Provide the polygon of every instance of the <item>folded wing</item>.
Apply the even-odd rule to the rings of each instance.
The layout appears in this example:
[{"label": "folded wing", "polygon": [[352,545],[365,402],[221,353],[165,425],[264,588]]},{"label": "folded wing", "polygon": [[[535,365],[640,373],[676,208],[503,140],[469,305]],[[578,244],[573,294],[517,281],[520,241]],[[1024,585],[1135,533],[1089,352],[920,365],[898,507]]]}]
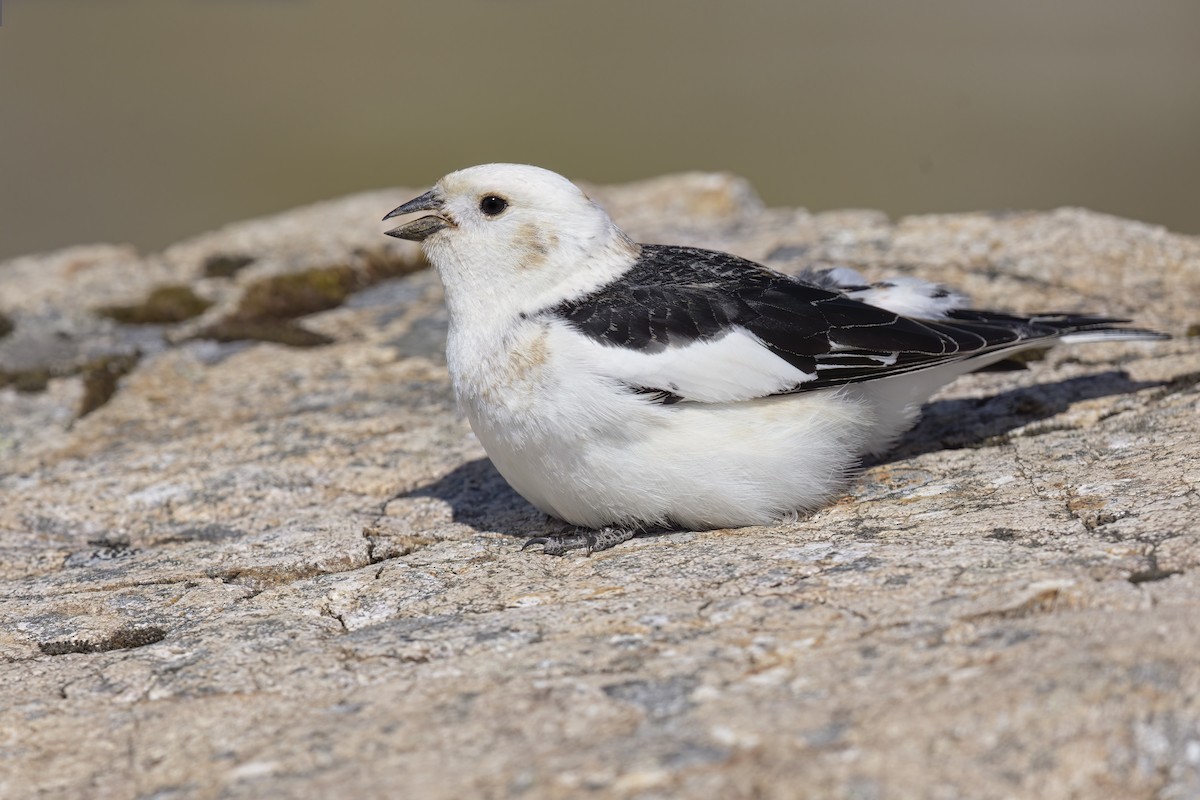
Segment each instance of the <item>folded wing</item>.
[{"label": "folded wing", "polygon": [[938,308],[938,318],[918,319],[860,301],[837,285],[820,286],[777,273],[750,261],[714,251],[675,246],[643,245],[640,259],[622,278],[588,295],[557,305],[549,314],[599,346],[594,354],[614,378],[664,401],[724,402],[880,379],[966,359],[997,360],[994,354],[1047,345],[1060,338],[1162,338],[1153,332],[1112,327],[1124,320],[1093,316],[1046,314],[1028,318],[975,310]]}]

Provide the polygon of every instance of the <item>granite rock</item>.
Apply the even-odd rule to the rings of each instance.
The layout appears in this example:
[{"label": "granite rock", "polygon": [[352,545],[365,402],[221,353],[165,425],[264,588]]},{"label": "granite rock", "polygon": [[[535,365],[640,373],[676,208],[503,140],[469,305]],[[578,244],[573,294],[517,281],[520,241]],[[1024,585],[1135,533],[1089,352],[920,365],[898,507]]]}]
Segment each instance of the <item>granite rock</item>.
[{"label": "granite rock", "polygon": [[1172,341],[1062,348],[1024,372],[968,376],[939,394],[894,454],[868,466],[843,500],[810,517],[771,527],[647,536],[591,557],[552,558],[520,551],[521,537],[561,529],[505,486],[455,408],[441,352],[446,323],[440,288],[413,246],[382,236],[381,214],[417,193],[406,188],[360,195],[229,227],[151,255],[101,244],[0,263],[0,384],[0,797],[382,797],[1195,797],[1200,795],[1200,348],[1200,239],[1086,211],[925,216],[892,221],[877,212],[765,209],[744,181],[725,175],[686,175],[590,190],[637,239],[718,247],[786,269],[846,264],[874,278],[901,272],[961,286],[981,305],[1014,310],[1106,311],[1176,334]]}]

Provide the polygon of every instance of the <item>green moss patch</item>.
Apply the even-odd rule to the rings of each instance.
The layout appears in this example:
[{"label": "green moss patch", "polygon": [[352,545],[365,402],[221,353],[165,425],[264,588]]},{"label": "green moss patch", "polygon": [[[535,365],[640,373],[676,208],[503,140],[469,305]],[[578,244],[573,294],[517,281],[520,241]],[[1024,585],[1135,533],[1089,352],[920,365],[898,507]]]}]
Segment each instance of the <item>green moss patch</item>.
[{"label": "green moss patch", "polygon": [[12,387],[20,392],[30,393],[44,392],[50,379],[60,375],[57,371],[49,367],[40,366],[22,370],[0,370],[0,388]]},{"label": "green moss patch", "polygon": [[362,275],[349,266],[336,266],[270,276],[247,287],[232,318],[245,321],[292,319],[301,316],[338,307],[355,291],[363,287],[365,282]]},{"label": "green moss patch", "polygon": [[333,338],[305,328],[297,323],[286,320],[249,320],[227,319],[213,324],[197,334],[195,338],[210,339],[221,342],[252,341],[268,342],[302,348],[326,345],[334,342]]},{"label": "green moss patch", "polygon": [[213,304],[197,295],[188,287],[183,285],[171,285],[156,288],[140,304],[124,306],[109,306],[98,309],[96,313],[102,316],[124,324],[171,324],[181,322],[199,316]]},{"label": "green moss patch", "polygon": [[353,294],[388,279],[405,276],[425,266],[423,258],[397,258],[389,253],[359,251],[355,254],[365,261],[365,266],[352,266],[343,264],[317,268],[265,277],[247,287],[233,316],[241,320],[290,319],[339,307]]},{"label": "green moss patch", "polygon": [[385,252],[361,252],[355,253],[366,263],[359,265],[340,264],[266,276],[247,284],[235,309],[229,316],[205,328],[196,337],[226,342],[250,340],[276,343],[294,347],[313,347],[332,343],[332,338],[310,330],[295,322],[296,318],[340,307],[353,294],[384,280],[408,274],[424,266],[424,260],[408,257],[401,259]]},{"label": "green moss patch", "polygon": [[214,254],[206,258],[202,267],[203,277],[212,278],[229,278],[234,276],[243,269],[256,261],[256,257],[240,254]]}]

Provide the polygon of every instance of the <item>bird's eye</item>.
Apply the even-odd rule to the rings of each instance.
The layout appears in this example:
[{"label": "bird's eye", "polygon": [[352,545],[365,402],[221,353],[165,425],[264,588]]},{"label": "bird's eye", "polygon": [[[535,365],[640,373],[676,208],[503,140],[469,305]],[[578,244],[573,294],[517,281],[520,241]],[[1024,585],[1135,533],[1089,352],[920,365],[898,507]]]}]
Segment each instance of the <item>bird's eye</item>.
[{"label": "bird's eye", "polygon": [[482,213],[488,216],[496,216],[505,211],[509,204],[504,198],[494,195],[486,195],[481,200],[479,206]]}]

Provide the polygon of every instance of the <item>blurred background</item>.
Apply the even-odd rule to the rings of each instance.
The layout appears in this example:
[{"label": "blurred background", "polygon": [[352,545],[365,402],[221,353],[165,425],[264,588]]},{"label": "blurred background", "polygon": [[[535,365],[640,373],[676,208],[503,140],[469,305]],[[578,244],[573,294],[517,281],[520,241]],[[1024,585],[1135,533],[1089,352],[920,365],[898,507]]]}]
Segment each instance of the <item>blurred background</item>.
[{"label": "blurred background", "polygon": [[128,242],[148,251],[230,221],[365,189],[389,186],[423,187],[452,169],[494,160],[533,162],[581,180],[617,182],[682,170],[725,170],[745,175],[771,205],[878,208],[891,214],[1084,206],[1200,234],[1200,3],[1195,0],[1056,0],[867,2],[863,0],[592,0],[0,0],[0,258],[91,241]]}]

